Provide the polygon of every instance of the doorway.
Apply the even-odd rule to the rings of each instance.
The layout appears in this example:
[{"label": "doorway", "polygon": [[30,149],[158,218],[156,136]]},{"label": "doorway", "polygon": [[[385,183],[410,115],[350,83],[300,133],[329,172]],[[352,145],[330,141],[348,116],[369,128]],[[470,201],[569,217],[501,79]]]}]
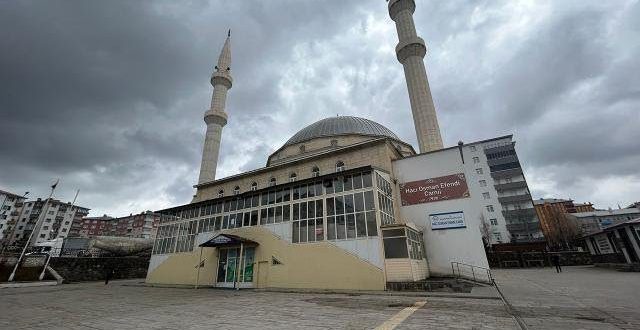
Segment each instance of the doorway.
[{"label": "doorway", "polygon": [[252,288],[253,286],[255,255],[255,247],[248,247],[244,246],[242,250],[242,256],[240,256],[241,247],[229,247],[219,248],[218,269],[217,268],[216,287],[235,288]]}]

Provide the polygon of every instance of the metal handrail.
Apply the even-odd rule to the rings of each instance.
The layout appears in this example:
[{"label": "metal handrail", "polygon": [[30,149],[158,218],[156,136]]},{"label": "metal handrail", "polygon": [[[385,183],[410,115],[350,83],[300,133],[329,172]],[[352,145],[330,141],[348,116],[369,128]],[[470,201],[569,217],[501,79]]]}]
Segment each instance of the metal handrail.
[{"label": "metal handrail", "polygon": [[[494,279],[492,275],[491,270],[488,268],[469,264],[453,261],[452,260],[451,264],[453,276],[457,279],[463,277],[460,271],[460,265],[465,266],[470,268],[472,273],[473,281],[478,282],[476,275],[476,269],[486,273],[489,283],[493,285],[494,283]],[[457,268],[457,274],[455,273]]]}]

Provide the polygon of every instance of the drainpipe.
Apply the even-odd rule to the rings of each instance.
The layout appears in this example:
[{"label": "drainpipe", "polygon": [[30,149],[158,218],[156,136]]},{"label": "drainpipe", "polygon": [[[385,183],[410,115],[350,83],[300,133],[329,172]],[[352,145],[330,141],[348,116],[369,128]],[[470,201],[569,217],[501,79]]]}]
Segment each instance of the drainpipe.
[{"label": "drainpipe", "polygon": [[197,265],[197,274],[196,278],[195,289],[198,289],[199,279],[200,274],[200,270],[202,263],[202,259],[203,247],[201,246],[200,248],[199,261]]},{"label": "drainpipe", "polygon": [[462,149],[464,144],[462,140],[461,139],[458,143],[458,147],[462,163],[464,164],[465,162],[463,153],[463,149]]},{"label": "drainpipe", "polygon": [[240,273],[239,273],[242,268],[241,265],[243,261],[243,243],[241,242],[240,250],[240,254],[237,262],[236,269],[234,284],[234,289],[239,290],[239,281]]}]

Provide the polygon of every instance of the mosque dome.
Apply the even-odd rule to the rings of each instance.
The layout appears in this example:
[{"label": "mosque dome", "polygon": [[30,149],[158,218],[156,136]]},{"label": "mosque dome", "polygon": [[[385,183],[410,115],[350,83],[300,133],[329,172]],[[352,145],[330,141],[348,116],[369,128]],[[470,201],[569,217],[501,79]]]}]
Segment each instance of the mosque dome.
[{"label": "mosque dome", "polygon": [[289,146],[317,138],[345,135],[362,135],[376,137],[387,137],[399,141],[401,141],[396,134],[384,126],[376,122],[363,118],[351,116],[337,116],[323,119],[307,126],[299,131],[286,142],[283,147]]}]

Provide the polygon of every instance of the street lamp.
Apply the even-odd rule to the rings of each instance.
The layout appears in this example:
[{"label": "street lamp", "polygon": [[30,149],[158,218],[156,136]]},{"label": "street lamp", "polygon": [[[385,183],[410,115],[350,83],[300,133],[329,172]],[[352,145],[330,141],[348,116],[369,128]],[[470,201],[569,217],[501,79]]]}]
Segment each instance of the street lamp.
[{"label": "street lamp", "polygon": [[14,280],[15,274],[17,270],[32,239],[37,229],[41,219],[44,219],[46,210],[49,203],[57,185],[59,182],[59,178],[51,187],[51,191],[49,196],[42,207],[40,215],[34,225],[34,227],[29,236],[22,250],[21,254],[14,267],[13,270],[8,279],[8,282],[12,282]]},{"label": "street lamp", "polygon": [[[52,245],[47,253],[47,255],[46,260],[42,271],[39,277],[39,280],[42,281],[45,275],[46,270],[50,261],[51,255],[51,254],[53,251],[53,247]],[[52,228],[49,232],[49,238],[50,238],[53,236],[51,235],[57,232]]]}]

